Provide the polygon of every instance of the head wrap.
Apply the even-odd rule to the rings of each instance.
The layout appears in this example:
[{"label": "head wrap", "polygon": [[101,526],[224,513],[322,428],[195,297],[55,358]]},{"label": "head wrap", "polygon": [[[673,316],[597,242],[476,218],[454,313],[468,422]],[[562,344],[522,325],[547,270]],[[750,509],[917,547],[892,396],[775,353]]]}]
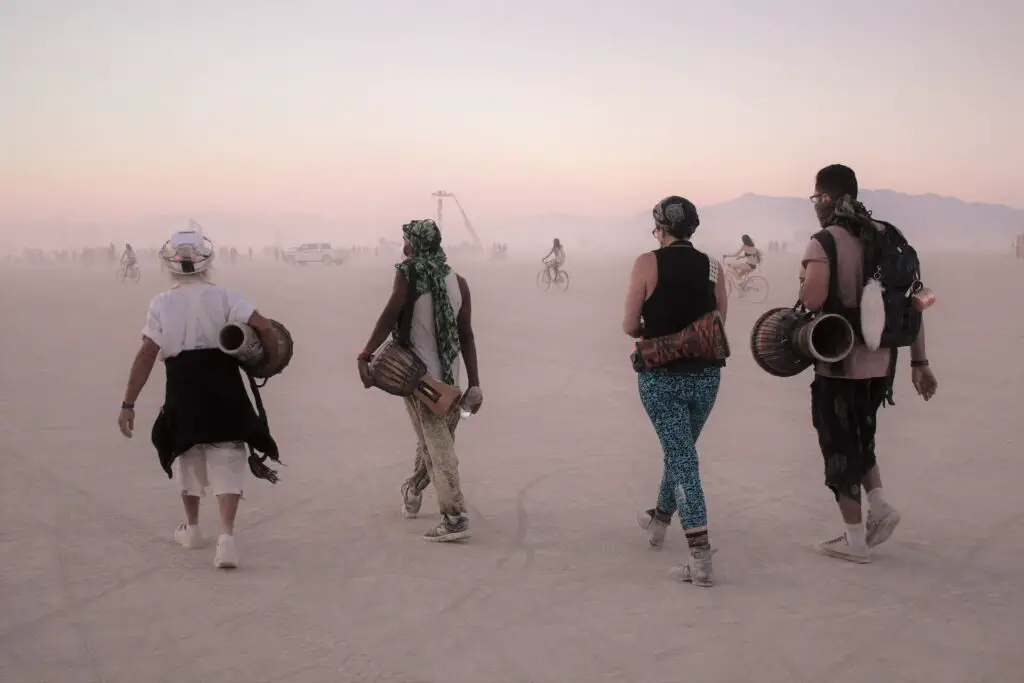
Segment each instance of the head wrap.
[{"label": "head wrap", "polygon": [[820,225],[824,228],[834,225],[843,227],[856,237],[860,237],[865,230],[873,233],[877,231],[871,212],[860,202],[854,199],[849,195],[845,195],[832,201],[816,204],[814,208]]},{"label": "head wrap", "polygon": [[660,201],[653,209],[653,216],[656,226],[676,236],[687,237],[699,226],[699,217],[695,206],[688,200],[679,196],[670,196]]},{"label": "head wrap", "polygon": [[457,319],[448,294],[446,279],[451,272],[445,253],[441,246],[441,233],[435,222],[429,218],[406,223],[401,230],[413,253],[395,267],[414,286],[417,293],[430,293],[433,299],[436,339],[442,374],[441,381],[454,385],[453,365],[461,351]]}]

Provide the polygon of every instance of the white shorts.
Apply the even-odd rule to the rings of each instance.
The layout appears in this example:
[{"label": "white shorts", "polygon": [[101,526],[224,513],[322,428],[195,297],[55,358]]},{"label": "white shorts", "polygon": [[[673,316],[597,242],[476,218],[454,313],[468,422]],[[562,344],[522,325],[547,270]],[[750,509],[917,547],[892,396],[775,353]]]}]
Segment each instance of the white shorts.
[{"label": "white shorts", "polygon": [[248,465],[248,452],[245,446],[232,443],[200,444],[175,459],[173,467],[174,478],[183,495],[201,497],[205,495],[206,488],[211,487],[214,495],[235,494],[241,495]]}]

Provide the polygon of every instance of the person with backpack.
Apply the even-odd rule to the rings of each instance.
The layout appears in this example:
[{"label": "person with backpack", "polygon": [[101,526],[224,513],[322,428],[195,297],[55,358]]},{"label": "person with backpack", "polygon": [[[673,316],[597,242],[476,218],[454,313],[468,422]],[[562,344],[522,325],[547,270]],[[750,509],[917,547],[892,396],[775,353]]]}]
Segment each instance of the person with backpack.
[{"label": "person with backpack", "polygon": [[[852,168],[836,164],[819,170],[811,200],[822,229],[811,238],[802,259],[800,302],[810,311],[843,315],[853,326],[857,341],[851,353],[840,363],[817,363],[811,389],[811,412],[825,464],[825,483],[836,498],[846,529],[842,535],[817,544],[820,551],[829,556],[861,564],[871,562],[870,550],[889,539],[901,519],[900,513],[886,501],[875,451],[876,418],[884,402],[893,405],[892,387],[900,348],[909,348],[913,387],[927,401],[933,397],[938,387],[926,353],[923,309],[920,264],[915,250],[895,226],[875,219],[858,199],[858,181]],[[865,491],[869,507],[866,520],[862,518],[861,488]],[[870,314],[862,318],[861,306]]]}]

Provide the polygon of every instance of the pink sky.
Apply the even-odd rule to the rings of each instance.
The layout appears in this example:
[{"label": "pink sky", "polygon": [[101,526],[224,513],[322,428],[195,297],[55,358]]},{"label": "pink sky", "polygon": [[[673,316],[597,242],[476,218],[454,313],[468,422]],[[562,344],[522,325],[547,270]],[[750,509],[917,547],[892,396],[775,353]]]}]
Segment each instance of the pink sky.
[{"label": "pink sky", "polygon": [[937,3],[922,13],[922,0],[840,2],[722,2],[693,4],[658,0],[541,3],[456,0],[365,2],[234,0],[146,3],[134,1],[13,0],[0,5],[0,217],[7,219],[66,217],[118,219],[153,212],[296,212],[375,217],[431,213],[431,190],[453,189],[482,216],[533,213],[622,214],[644,209],[665,194],[683,193],[702,205],[747,193],[805,196],[819,166],[836,161],[854,166],[864,186],[1024,206],[1024,135],[1021,124],[1024,41],[1018,40],[1024,10],[1010,2]]}]

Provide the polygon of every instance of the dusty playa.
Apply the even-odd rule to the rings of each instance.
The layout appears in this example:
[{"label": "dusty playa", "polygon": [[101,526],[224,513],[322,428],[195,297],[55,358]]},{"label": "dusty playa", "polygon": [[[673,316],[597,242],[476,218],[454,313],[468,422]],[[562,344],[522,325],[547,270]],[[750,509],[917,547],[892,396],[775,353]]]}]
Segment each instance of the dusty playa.
[{"label": "dusty playa", "polygon": [[[1011,683],[1024,665],[1018,625],[1024,611],[1020,441],[1024,433],[1018,394],[1024,370],[1016,355],[1024,332],[1021,264],[1008,258],[925,255],[925,274],[940,300],[926,318],[930,356],[940,383],[939,395],[927,405],[913,393],[904,357],[893,407],[880,413],[879,455],[887,492],[905,520],[869,566],[854,566],[816,555],[811,544],[837,531],[838,519],[823,477],[808,411],[810,374],[782,381],[760,372],[749,355],[746,335],[764,308],[793,302],[797,257],[772,255],[766,269],[773,292],[760,306],[733,300],[728,323],[733,349],[718,404],[700,441],[719,585],[709,590],[674,583],[665,576],[685,548],[677,521],[662,552],[651,551],[633,513],[652,504],[660,474],[660,448],[641,406],[619,322],[630,258],[614,263],[569,262],[571,290],[539,292],[532,281],[539,266],[466,261],[460,269],[472,285],[485,405],[459,428],[458,449],[475,538],[454,547],[424,543],[419,537],[437,516],[430,492],[419,520],[402,519],[398,489],[415,455],[412,432],[400,400],[360,386],[353,362],[390,288],[388,262],[324,269],[245,264],[220,268],[213,279],[247,293],[265,314],[284,320],[296,339],[296,357],[286,374],[270,382],[263,394],[284,461],[278,486],[252,481],[238,520],[242,570],[220,573],[212,567],[212,550],[184,551],[171,538],[182,512],[175,487],[160,470],[147,434],[163,397],[161,367],[139,401],[137,438],[127,442],[116,430],[117,409],[148,301],[164,284],[154,265],[144,261],[141,285],[116,285],[110,268],[8,267],[0,271],[0,314],[6,324],[0,377],[3,523],[0,527],[0,676],[3,683],[380,682],[408,683],[763,682]],[[201,513],[208,537],[217,528],[211,500]]]}]

